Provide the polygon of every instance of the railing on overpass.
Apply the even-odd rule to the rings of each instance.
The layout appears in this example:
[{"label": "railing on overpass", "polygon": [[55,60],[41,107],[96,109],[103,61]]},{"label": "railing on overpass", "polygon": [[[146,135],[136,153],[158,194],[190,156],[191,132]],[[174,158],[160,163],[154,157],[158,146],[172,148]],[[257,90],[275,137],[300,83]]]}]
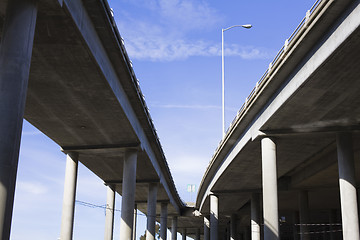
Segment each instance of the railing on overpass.
[{"label": "railing on overpass", "polygon": [[314,19],[317,13],[319,13],[325,4],[332,0],[316,0],[312,7],[306,12],[306,16],[302,20],[297,27],[286,41],[282,48],[278,52],[272,62],[270,62],[268,69],[267,69],[248,96],[243,104],[238,111],[237,114],[226,131],[224,138],[220,142],[213,155],[212,158],[214,161],[214,157],[220,148],[223,146],[231,131],[236,125],[235,123],[239,122],[248,110],[249,106],[260,92],[260,91],[271,79],[272,74],[276,72],[279,67],[281,62],[285,57],[288,53],[296,44],[309,25]]},{"label": "railing on overpass", "polygon": [[166,160],[166,158],[161,145],[160,140],[157,134],[157,131],[155,127],[144,97],[140,87],[139,82],[135,74],[132,63],[128,55],[126,50],[124,41],[119,32],[115,20],[113,11],[110,7],[107,0],[101,0],[106,10],[107,15],[110,21],[116,38],[122,53],[128,69],[131,74],[131,78],[133,85],[136,90],[139,99],[143,108],[145,114],[147,118],[148,123],[152,131],[155,140],[157,144],[167,171],[170,180],[172,185],[173,185],[176,192],[177,196],[183,205],[184,207],[184,201],[182,200],[175,187],[175,184],[170,172],[169,166]]}]

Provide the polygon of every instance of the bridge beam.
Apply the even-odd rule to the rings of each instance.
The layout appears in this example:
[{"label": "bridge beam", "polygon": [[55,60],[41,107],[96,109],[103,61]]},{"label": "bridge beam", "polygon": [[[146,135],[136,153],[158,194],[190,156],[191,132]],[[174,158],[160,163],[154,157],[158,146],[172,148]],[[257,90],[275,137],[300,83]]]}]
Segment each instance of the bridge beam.
[{"label": "bridge beam", "polygon": [[136,179],[137,154],[137,150],[133,149],[129,149],[125,151],[125,156],[123,170],[122,204],[121,211],[120,236],[120,240],[132,240],[134,213],[135,199]]},{"label": "bridge beam", "polygon": [[263,203],[264,225],[264,240],[279,240],[278,205],[277,177],[276,156],[276,145],[273,139],[269,138],[264,138],[261,140],[262,160],[262,173],[263,195]]},{"label": "bridge beam", "polygon": [[14,0],[8,2],[5,20],[1,38],[0,57],[0,137],[0,180],[1,184],[0,191],[0,238],[6,240],[10,238],[10,232],[17,172],[19,151],[26,97],[29,74],[35,29],[37,12],[37,0]]}]

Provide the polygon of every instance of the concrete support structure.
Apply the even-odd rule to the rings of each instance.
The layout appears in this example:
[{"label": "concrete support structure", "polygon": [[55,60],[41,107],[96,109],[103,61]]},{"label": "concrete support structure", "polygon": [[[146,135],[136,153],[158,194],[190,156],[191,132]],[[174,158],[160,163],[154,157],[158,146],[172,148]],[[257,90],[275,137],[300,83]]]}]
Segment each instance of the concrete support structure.
[{"label": "concrete support structure", "polygon": [[210,240],[218,240],[218,223],[219,219],[218,210],[218,196],[212,194],[209,196],[210,200]]},{"label": "concrete support structure", "polygon": [[106,208],[105,227],[105,231],[104,240],[112,240],[113,238],[113,233],[114,219],[115,199],[115,187],[111,185],[107,186],[107,201]]},{"label": "concrete support structure", "polygon": [[299,208],[300,228],[300,239],[303,240],[308,240],[310,239],[310,235],[308,233],[308,228],[307,224],[309,223],[309,209],[308,196],[308,192],[306,191],[300,191],[299,194]]},{"label": "concrete support structure", "polygon": [[210,240],[210,223],[209,218],[204,216],[204,240]]},{"label": "concrete support structure", "polygon": [[10,238],[10,232],[17,172],[19,151],[26,97],[29,74],[35,29],[37,12],[37,0],[14,0],[8,2],[5,19],[2,32],[0,51],[0,133],[0,180],[1,184],[0,191],[0,235],[1,239],[6,240]]},{"label": "concrete support structure", "polygon": [[177,240],[177,216],[173,216],[172,221],[171,236],[171,240]]},{"label": "concrete support structure", "polygon": [[133,227],[132,240],[136,240],[136,236],[137,222],[137,204],[135,204],[134,208],[134,212]]},{"label": "concrete support structure", "polygon": [[251,200],[251,239],[254,240],[260,240],[261,233],[260,230],[260,195],[257,193],[252,193]]},{"label": "concrete support structure", "polygon": [[122,195],[121,217],[120,230],[120,240],[132,240],[134,213],[135,199],[136,177],[137,155],[137,150],[130,149],[125,152],[123,171]]},{"label": "concrete support structure", "polygon": [[232,214],[231,216],[230,225],[230,240],[237,240],[236,237],[237,227],[236,229],[237,225],[237,216],[236,214]]},{"label": "concrete support structure", "polygon": [[73,234],[74,212],[75,208],[76,188],[77,181],[78,165],[78,153],[67,153],[66,164],[65,177],[64,190],[63,203],[62,214],[61,225],[60,240],[72,240]]},{"label": "concrete support structure", "polygon": [[336,210],[330,210],[329,213],[329,225],[330,223],[329,232],[330,230],[329,237],[330,235],[329,239],[332,240],[336,240],[336,235],[337,235],[335,226],[333,225],[336,224]]},{"label": "concrete support structure", "polygon": [[262,173],[263,195],[263,204],[264,226],[264,240],[279,240],[278,205],[277,180],[276,154],[276,146],[274,141],[270,138],[264,138],[261,140],[262,158]]},{"label": "concrete support structure", "polygon": [[337,153],[338,157],[339,179],[340,192],[341,208],[342,219],[343,237],[344,240],[359,240],[359,222],[358,215],[357,196],[356,187],[355,170],[352,137],[351,133],[337,133]]},{"label": "concrete support structure", "polygon": [[245,227],[245,231],[244,229],[245,235],[244,233],[245,236],[243,237],[247,240],[250,240],[251,238],[251,228],[249,227]]},{"label": "concrete support structure", "polygon": [[162,204],[161,202],[161,207],[160,224],[160,240],[167,240],[167,226],[168,208],[168,203],[164,202]]},{"label": "concrete support structure", "polygon": [[155,238],[155,232],[156,212],[157,196],[158,184],[156,183],[150,183],[149,186],[148,198],[147,207],[147,223],[146,236],[146,240],[154,240]]},{"label": "concrete support structure", "polygon": [[196,230],[195,240],[200,240],[200,230],[198,227]]},{"label": "concrete support structure", "polygon": [[229,223],[228,221],[225,231],[226,231],[225,238],[226,240],[230,240],[230,233],[231,229],[230,231],[231,225],[230,227],[231,223],[231,220]]},{"label": "concrete support structure", "polygon": [[187,230],[188,229],[184,228],[182,230],[182,240],[186,240]]},{"label": "concrete support structure", "polygon": [[292,216],[293,228],[293,239],[295,240],[299,240],[299,229],[298,231],[299,225],[298,227],[299,219],[299,215],[298,211],[295,211]]}]

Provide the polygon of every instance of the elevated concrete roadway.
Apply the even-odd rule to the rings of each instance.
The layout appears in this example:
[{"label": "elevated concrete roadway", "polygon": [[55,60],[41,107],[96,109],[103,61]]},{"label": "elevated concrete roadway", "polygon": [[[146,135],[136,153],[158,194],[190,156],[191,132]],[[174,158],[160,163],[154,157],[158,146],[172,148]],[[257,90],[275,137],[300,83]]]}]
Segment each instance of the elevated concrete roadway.
[{"label": "elevated concrete roadway", "polygon": [[[64,153],[68,154],[61,239],[71,239],[74,203],[76,191],[77,162],[81,162],[109,186],[108,203],[112,206],[114,195],[111,190],[123,195],[122,219],[128,235],[121,237],[125,239],[131,235],[132,215],[135,203],[140,211],[148,213],[149,186],[157,189],[152,192],[151,203],[152,212],[160,213],[161,203],[167,203],[167,216],[178,216],[189,210],[179,197],[137,79],[106,0],[21,0],[9,1],[1,0],[0,5],[0,24],[2,36],[1,55],[1,70],[6,74],[1,75],[0,84],[0,116],[9,116],[0,120],[0,132],[2,136],[0,150],[0,160],[1,168],[11,165],[10,179],[4,169],[1,173],[3,191],[0,210],[1,239],[9,239],[14,187],[15,189],[18,149],[20,139],[22,116],[59,145]],[[29,57],[27,63],[25,58],[16,56],[17,52],[23,51],[23,46]],[[19,86],[15,88],[11,82],[19,82]],[[111,215],[107,222],[112,225]],[[167,217],[169,227],[172,219]],[[112,226],[107,226],[108,231],[112,231]],[[30,21],[32,28],[25,25]],[[14,121],[18,124],[9,127]],[[22,89],[21,95],[17,89]],[[106,234],[111,237],[113,233]]]},{"label": "elevated concrete roadway", "polygon": [[[344,239],[358,239],[357,214],[357,207],[348,198],[356,187],[360,180],[359,155],[359,146],[360,100],[358,91],[360,87],[360,17],[360,1],[330,1],[324,0],[317,3],[285,45],[239,113],[215,153],[207,169],[198,192],[196,205],[203,215],[212,215],[210,196],[215,196],[218,200],[219,229],[218,236],[224,239],[230,228],[229,221],[236,220],[236,240],[242,234],[245,238],[249,236],[251,226],[265,224],[260,233],[269,239],[298,239],[307,239],[318,231],[315,239],[341,239],[342,232]],[[262,213],[263,220],[254,219],[254,202]],[[310,228],[309,223],[319,226],[325,224],[317,231]],[[352,159],[351,154],[356,157],[345,164],[342,158]],[[347,222],[356,211],[355,221]],[[260,202],[253,199],[260,193]],[[348,170],[344,176],[343,166]],[[348,186],[341,187],[342,182]]]}]

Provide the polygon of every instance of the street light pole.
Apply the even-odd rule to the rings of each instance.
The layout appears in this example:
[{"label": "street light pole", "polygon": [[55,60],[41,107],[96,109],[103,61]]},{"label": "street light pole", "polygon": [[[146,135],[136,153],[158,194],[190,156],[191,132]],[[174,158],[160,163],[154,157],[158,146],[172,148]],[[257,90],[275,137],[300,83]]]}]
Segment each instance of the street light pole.
[{"label": "street light pole", "polygon": [[224,67],[224,32],[232,28],[237,27],[242,27],[248,29],[249,29],[253,26],[251,24],[247,24],[245,25],[236,25],[223,29],[222,30],[222,124],[223,140],[224,138],[226,133],[225,130],[225,92]]}]

